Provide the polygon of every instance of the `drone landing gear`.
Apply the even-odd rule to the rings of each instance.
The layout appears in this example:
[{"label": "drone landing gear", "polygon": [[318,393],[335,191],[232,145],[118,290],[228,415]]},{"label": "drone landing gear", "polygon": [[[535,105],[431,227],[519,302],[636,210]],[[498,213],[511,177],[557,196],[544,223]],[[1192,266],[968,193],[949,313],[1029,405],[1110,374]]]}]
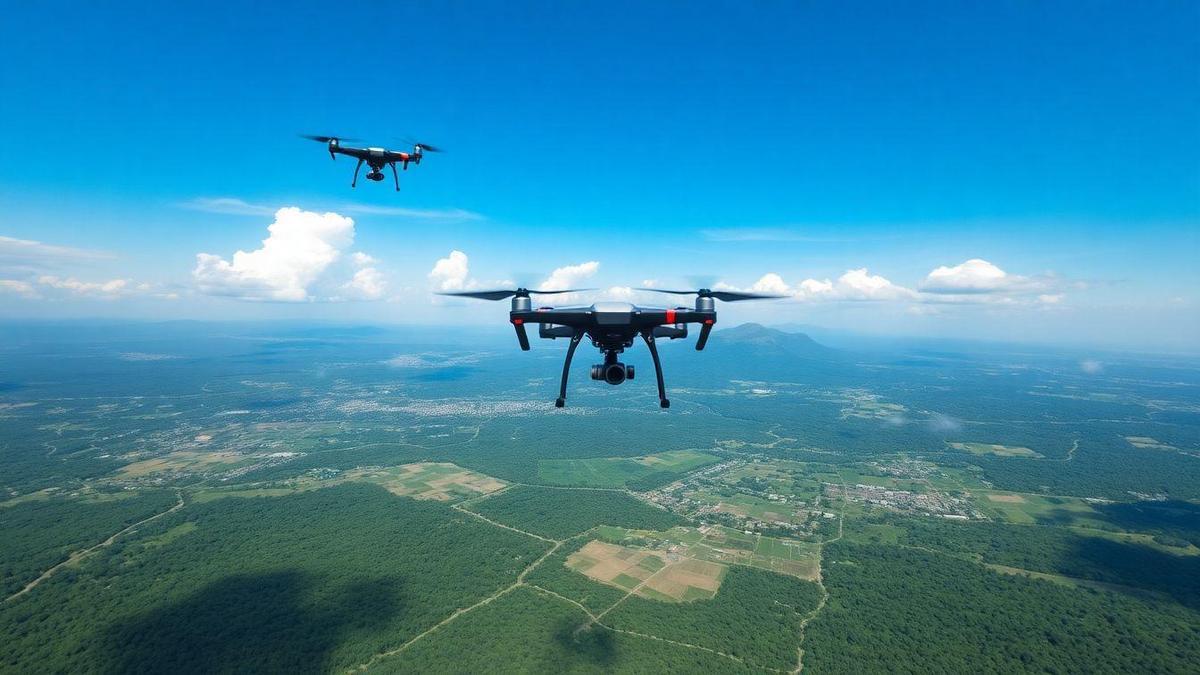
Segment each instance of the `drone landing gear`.
[{"label": "drone landing gear", "polygon": [[658,391],[660,402],[660,407],[665,409],[670,407],[670,402],[665,393],[665,384],[660,360],[652,330],[641,331],[641,335],[652,357],[653,364],[655,369]]},{"label": "drone landing gear", "polygon": [[569,371],[573,356],[584,334],[584,330],[578,330],[572,335],[570,344],[566,355],[561,378],[560,391],[559,397],[555,400],[555,407],[560,408],[565,407]]},{"label": "drone landing gear", "polygon": [[363,159],[359,159],[356,165],[353,176],[351,188],[355,188],[358,174],[363,163]]},{"label": "drone landing gear", "polygon": [[395,187],[395,191],[400,191],[400,189],[397,170],[394,162],[389,164],[390,166],[394,177]]}]

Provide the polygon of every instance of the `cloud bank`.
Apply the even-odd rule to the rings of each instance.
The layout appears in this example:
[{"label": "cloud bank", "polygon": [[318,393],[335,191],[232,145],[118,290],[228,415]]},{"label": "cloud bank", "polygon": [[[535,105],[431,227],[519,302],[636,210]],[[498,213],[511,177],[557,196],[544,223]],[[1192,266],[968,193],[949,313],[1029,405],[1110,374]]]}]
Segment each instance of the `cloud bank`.
[{"label": "cloud bank", "polygon": [[320,214],[295,207],[285,207],[277,211],[260,248],[248,252],[239,250],[229,260],[211,253],[198,253],[192,275],[198,289],[204,294],[256,301],[298,302],[380,298],[385,292],[384,276],[374,267],[375,259],[366,254],[350,251],[355,237],[354,220],[332,212]]}]

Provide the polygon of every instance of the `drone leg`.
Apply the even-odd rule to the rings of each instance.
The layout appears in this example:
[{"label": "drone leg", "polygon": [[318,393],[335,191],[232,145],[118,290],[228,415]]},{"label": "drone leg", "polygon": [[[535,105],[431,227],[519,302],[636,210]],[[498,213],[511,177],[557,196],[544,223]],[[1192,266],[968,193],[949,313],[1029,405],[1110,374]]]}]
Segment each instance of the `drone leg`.
[{"label": "drone leg", "polygon": [[390,163],[390,166],[393,173],[395,184],[395,190],[400,192],[400,188],[398,178],[398,174],[394,163]]},{"label": "drone leg", "polygon": [[364,160],[359,159],[355,169],[352,181],[352,188],[356,187],[356,182],[359,171]]},{"label": "drone leg", "polygon": [[670,402],[666,396],[664,379],[660,360],[656,345],[655,338],[652,330],[648,330],[641,333],[642,338],[646,343],[652,359],[655,368],[660,405],[661,408],[669,408]]},{"label": "drone leg", "polygon": [[561,408],[565,406],[569,370],[573,357],[574,353],[584,334],[583,330],[577,330],[572,337],[567,352],[562,373],[560,388],[560,394],[555,403],[556,407]]}]

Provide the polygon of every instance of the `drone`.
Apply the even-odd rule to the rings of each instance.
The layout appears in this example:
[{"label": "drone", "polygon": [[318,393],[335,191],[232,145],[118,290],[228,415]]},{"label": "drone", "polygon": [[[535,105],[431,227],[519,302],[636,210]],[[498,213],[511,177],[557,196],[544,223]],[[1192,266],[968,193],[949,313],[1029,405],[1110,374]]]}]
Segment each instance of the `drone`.
[{"label": "drone", "polygon": [[365,161],[371,170],[365,177],[369,180],[380,182],[385,178],[382,170],[385,165],[390,167],[394,178],[396,191],[401,190],[395,163],[400,162],[403,170],[407,170],[409,163],[420,164],[424,152],[442,152],[439,148],[420,142],[414,142],[412,152],[395,151],[379,147],[359,148],[342,145],[342,141],[353,141],[357,140],[328,136],[301,135],[305,138],[327,144],[328,150],[332,159],[336,160],[336,155],[341,153],[358,159],[351,185],[352,188],[356,187],[357,178],[362,165]]},{"label": "drone", "polygon": [[655,370],[660,408],[670,408],[670,402],[666,395],[663,373],[656,344],[657,339],[679,339],[687,337],[689,323],[700,324],[700,332],[694,349],[703,351],[716,320],[715,299],[727,302],[784,297],[775,295],[702,289],[688,291],[642,288],[637,290],[696,296],[694,307],[658,308],[642,307],[622,302],[598,302],[586,307],[533,308],[531,296],[572,293],[595,289],[578,289],[539,291],[519,288],[498,290],[446,292],[439,294],[496,301],[512,298],[509,319],[514,328],[521,350],[530,350],[526,324],[539,324],[539,337],[549,339],[566,338],[570,340],[562,372],[559,393],[554,406],[565,407],[569,371],[576,348],[585,336],[604,354],[604,362],[591,367],[591,378],[614,386],[635,378],[634,366],[619,362],[619,354],[632,346],[636,337],[640,336],[649,350]]}]

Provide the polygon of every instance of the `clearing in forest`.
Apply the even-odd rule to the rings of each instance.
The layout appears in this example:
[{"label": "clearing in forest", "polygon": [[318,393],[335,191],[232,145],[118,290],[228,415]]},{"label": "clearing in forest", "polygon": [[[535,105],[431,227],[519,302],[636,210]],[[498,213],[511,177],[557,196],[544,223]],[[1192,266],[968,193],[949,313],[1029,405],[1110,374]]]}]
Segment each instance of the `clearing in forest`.
[{"label": "clearing in forest", "polygon": [[694,450],[675,450],[638,457],[618,457],[575,459],[543,459],[538,461],[538,475],[540,479],[554,485],[564,485],[615,488],[625,487],[628,482],[654,474],[683,474],[700,467],[718,462],[720,458],[714,455]]},{"label": "clearing in forest", "polygon": [[468,470],[451,463],[422,462],[391,467],[355,469],[345,475],[347,480],[362,480],[379,484],[394,494],[419,499],[446,501],[492,493],[505,487],[506,483],[498,479]]},{"label": "clearing in forest", "polygon": [[966,442],[951,442],[949,446],[957,450],[964,451],[979,455],[992,454],[997,456],[1008,457],[1042,458],[1044,456],[1026,447],[984,443]]},{"label": "clearing in forest", "polygon": [[163,456],[134,462],[121,468],[120,473],[122,478],[136,478],[156,473],[199,472],[218,465],[231,465],[247,460],[246,456],[231,452],[210,452],[176,451]]},{"label": "clearing in forest", "polygon": [[566,565],[594,580],[628,590],[636,589],[636,594],[651,599],[672,602],[679,602],[713,598],[727,569],[724,565],[683,556],[672,552],[631,548],[614,544],[593,540],[567,558]]}]

